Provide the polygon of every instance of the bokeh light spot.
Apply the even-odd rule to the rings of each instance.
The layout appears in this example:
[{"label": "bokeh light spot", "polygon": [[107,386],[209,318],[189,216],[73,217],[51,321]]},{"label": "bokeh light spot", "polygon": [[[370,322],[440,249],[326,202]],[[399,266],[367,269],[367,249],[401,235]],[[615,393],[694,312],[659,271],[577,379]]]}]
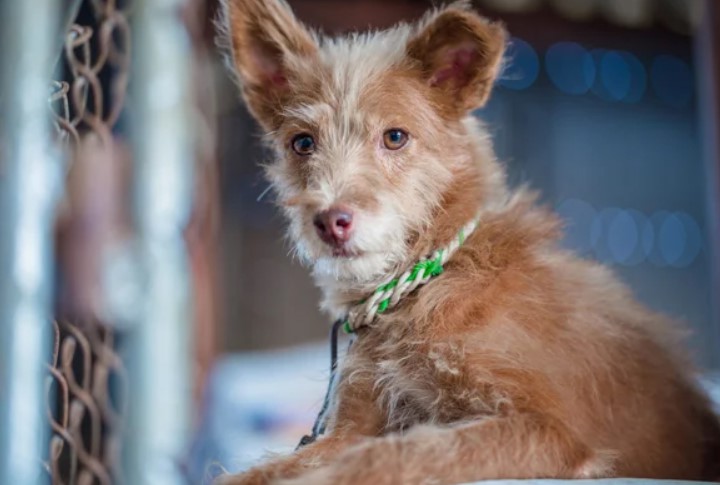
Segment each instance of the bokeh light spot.
[{"label": "bokeh light spot", "polygon": [[684,225],[680,219],[675,214],[671,214],[665,217],[659,229],[658,236],[658,243],[660,251],[666,263],[670,265],[675,265],[682,257],[686,250],[686,245],[687,237]]},{"label": "bokeh light spot", "polygon": [[607,243],[610,254],[616,262],[626,264],[630,262],[636,252],[639,245],[640,237],[640,233],[634,217],[627,211],[620,211],[609,223],[607,230]]},{"label": "bokeh light spot", "polygon": [[612,223],[623,211],[618,208],[605,208],[598,213],[593,222],[591,228],[591,239],[595,253],[595,258],[602,262],[610,264],[619,263],[610,246],[609,231],[608,229]]},{"label": "bokeh light spot", "polygon": [[624,58],[630,71],[631,79],[630,89],[626,96],[622,100],[631,103],[637,103],[643,98],[647,90],[647,72],[645,67],[639,59],[634,55],[628,52],[620,51],[620,55]]},{"label": "bokeh light spot", "polygon": [[598,74],[592,87],[592,92],[602,99],[608,101],[620,101],[630,103],[639,102],[643,97],[647,89],[647,73],[645,68],[635,55],[625,51],[612,51],[605,49],[593,49],[591,54],[598,68]]},{"label": "bokeh light spot", "polygon": [[515,90],[520,90],[528,88],[537,80],[540,68],[540,64],[538,56],[535,50],[529,43],[517,38],[512,38],[509,44],[507,55],[509,62],[497,83],[504,87]]},{"label": "bokeh light spot", "polygon": [[683,225],[685,236],[685,249],[682,255],[672,265],[679,268],[688,266],[694,262],[702,248],[703,242],[701,229],[694,218],[683,212],[673,213]]},{"label": "bokeh light spot", "polygon": [[686,62],[676,57],[668,55],[659,55],[654,60],[651,67],[651,83],[654,93],[666,104],[678,108],[688,107],[692,101],[693,93],[693,77],[690,68]]},{"label": "bokeh light spot", "polygon": [[666,211],[657,211],[650,216],[649,221],[643,232],[643,244],[646,251],[648,260],[656,266],[661,267],[668,266],[668,262],[664,254],[660,248],[660,232],[666,220],[671,214]]},{"label": "bokeh light spot", "polygon": [[572,42],[562,42],[552,45],[548,50],[545,57],[547,73],[555,86],[564,93],[574,95],[586,94],[595,81],[596,69],[592,56],[586,49],[579,44]]},{"label": "bokeh light spot", "polygon": [[617,52],[611,51],[604,54],[600,61],[600,79],[607,92],[613,100],[619,101],[625,99],[630,93],[632,81],[632,77],[629,64],[621,54]]}]

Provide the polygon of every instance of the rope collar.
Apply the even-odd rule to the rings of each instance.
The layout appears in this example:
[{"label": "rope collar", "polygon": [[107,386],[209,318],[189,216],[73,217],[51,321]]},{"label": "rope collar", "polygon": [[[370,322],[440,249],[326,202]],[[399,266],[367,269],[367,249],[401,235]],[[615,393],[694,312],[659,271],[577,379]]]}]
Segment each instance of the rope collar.
[{"label": "rope collar", "polygon": [[446,246],[438,249],[428,256],[421,259],[400,275],[395,274],[378,287],[369,297],[353,306],[349,311],[343,323],[343,330],[347,333],[353,333],[363,327],[371,326],[377,316],[396,306],[401,299],[443,272],[444,265],[464,242],[469,235],[475,230],[479,222],[479,216],[477,216],[461,228],[456,237],[451,240]]}]

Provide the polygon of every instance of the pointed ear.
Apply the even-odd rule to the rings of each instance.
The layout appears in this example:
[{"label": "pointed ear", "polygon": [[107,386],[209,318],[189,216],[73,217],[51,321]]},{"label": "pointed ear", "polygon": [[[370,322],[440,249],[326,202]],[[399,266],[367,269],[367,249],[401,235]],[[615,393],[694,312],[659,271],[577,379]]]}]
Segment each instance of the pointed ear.
[{"label": "pointed ear", "polygon": [[254,116],[266,129],[274,126],[274,120],[288,94],[294,73],[293,65],[317,54],[318,46],[312,35],[295,17],[283,0],[222,0],[221,41],[230,49],[232,62],[247,105]]},{"label": "pointed ear", "polygon": [[407,49],[408,56],[419,63],[424,80],[429,85],[438,105],[452,116],[461,116],[472,110],[483,106],[489,97],[493,84],[500,70],[507,37],[505,30],[500,24],[490,22],[467,8],[465,2],[460,2],[435,13],[421,24],[416,34],[410,39]]}]

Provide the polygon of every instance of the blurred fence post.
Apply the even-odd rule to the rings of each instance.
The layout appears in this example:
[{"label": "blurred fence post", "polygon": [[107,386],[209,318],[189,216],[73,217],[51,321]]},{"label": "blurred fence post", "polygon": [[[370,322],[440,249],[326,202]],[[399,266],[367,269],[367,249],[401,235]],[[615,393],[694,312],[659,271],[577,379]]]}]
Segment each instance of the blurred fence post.
[{"label": "blurred fence post", "polygon": [[46,366],[51,354],[50,341],[52,310],[52,234],[54,210],[59,187],[59,159],[52,145],[48,101],[51,67],[57,51],[58,2],[51,0],[0,1],[0,196],[0,483],[18,485],[41,483],[41,458],[47,455],[48,424],[45,414],[45,383]]},{"label": "blurred fence post", "polygon": [[129,422],[125,447],[128,483],[135,485],[183,484],[181,461],[188,442],[193,358],[189,342],[189,329],[192,317],[190,283],[184,230],[189,218],[192,199],[192,174],[195,153],[191,126],[193,103],[191,94],[192,54],[188,35],[181,19],[182,0],[145,0],[137,3],[134,20],[135,44],[131,81],[132,93],[131,131],[134,150],[134,216],[137,239],[137,305],[130,314],[125,359],[129,369]]}]

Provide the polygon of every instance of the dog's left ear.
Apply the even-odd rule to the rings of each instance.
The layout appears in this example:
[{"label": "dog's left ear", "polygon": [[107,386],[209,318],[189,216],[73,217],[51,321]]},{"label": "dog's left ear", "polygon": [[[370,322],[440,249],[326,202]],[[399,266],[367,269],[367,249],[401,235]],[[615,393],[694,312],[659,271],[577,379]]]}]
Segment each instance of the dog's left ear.
[{"label": "dog's left ear", "polygon": [[422,24],[415,35],[410,40],[407,47],[407,55],[417,62],[421,70],[420,74],[430,87],[439,105],[452,116],[462,116],[469,111],[484,106],[489,96],[494,82],[500,69],[507,38],[506,32],[501,25],[489,21],[470,10],[463,1],[436,13]]}]

